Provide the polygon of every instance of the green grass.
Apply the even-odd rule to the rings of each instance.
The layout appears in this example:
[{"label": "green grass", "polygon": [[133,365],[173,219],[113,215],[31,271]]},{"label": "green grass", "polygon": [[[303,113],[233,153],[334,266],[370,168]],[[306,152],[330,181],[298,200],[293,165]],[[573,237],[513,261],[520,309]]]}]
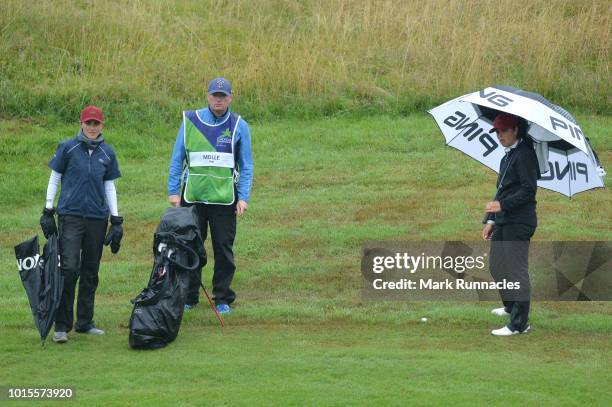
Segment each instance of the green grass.
[{"label": "green grass", "polygon": [[[79,403],[85,405],[305,405],[498,405],[574,405],[578,404],[605,405],[610,402],[608,357],[607,334],[588,335],[573,331],[555,334],[554,341],[546,331],[535,332],[528,338],[510,338],[500,347],[500,339],[481,334],[492,322],[473,323],[463,328],[438,322],[420,324],[409,320],[400,325],[378,324],[363,325],[340,323],[309,325],[232,325],[222,333],[213,325],[200,326],[190,314],[186,319],[179,338],[171,347],[159,352],[135,352],[128,349],[119,329],[112,329],[105,338],[80,337],[67,345],[41,349],[34,340],[21,346],[31,350],[16,357],[14,347],[8,361],[11,366],[20,365],[9,383],[39,383],[75,386]],[[41,370],[41,358],[48,363]]]},{"label": "green grass", "polygon": [[382,111],[407,114],[489,85],[504,84],[539,92],[570,110],[611,115],[608,86],[610,79],[610,21],[612,9],[606,0],[520,0],[501,2],[481,0],[351,0],[257,0],[206,1],[196,0],[159,0],[141,1],[5,0],[0,3],[0,113],[14,117],[35,117],[54,116],[66,122],[73,121],[86,103],[100,104],[115,120],[175,120],[180,109],[198,105],[207,81],[222,74],[232,80],[239,98],[236,103],[244,114],[263,119],[291,117],[305,118],[335,115],[358,115]]},{"label": "green grass", "polygon": [[[131,309],[129,301],[145,285],[151,266],[151,237],[166,203],[166,182],[168,162],[178,123],[123,127],[109,122],[105,138],[116,148],[123,176],[117,183],[120,211],[125,218],[125,238],[119,255],[104,253],[96,302],[96,323],[108,333],[99,339],[72,334],[69,344],[40,347],[14,261],[12,246],[40,231],[37,225],[49,173],[46,164],[59,140],[73,135],[75,127],[53,121],[0,120],[0,256],[0,384],[17,386],[38,385],[75,386],[80,403],[87,405],[433,405],[519,405],[610,405],[612,306],[606,302],[578,303],[534,303],[531,321],[534,331],[528,336],[503,339],[490,337],[487,332],[503,323],[488,313],[493,303],[369,302],[361,299],[360,249],[364,240],[478,240],[483,205],[493,193],[495,174],[445,144],[431,117],[422,114],[395,118],[380,116],[358,119],[285,120],[252,126],[255,162],[255,183],[248,213],[239,222],[235,251],[238,269],[234,285],[239,296],[233,313],[226,317],[227,328],[221,331],[212,312],[203,304],[186,315],[178,339],[163,351],[137,352],[128,349],[126,328]],[[580,194],[571,200],[548,191],[538,190],[539,226],[536,240],[610,240],[612,196],[607,189]],[[612,164],[611,119],[605,116],[577,117],[605,166]],[[210,282],[210,266],[204,274]]]}]

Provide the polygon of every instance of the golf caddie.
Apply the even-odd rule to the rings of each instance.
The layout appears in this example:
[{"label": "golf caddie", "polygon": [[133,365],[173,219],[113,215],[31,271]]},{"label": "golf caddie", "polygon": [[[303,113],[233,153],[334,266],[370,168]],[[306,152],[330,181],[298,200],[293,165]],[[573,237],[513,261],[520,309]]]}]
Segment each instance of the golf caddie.
[{"label": "golf caddie", "polygon": [[[209,227],[214,255],[213,295],[216,308],[219,313],[227,313],[231,311],[230,305],[235,301],[236,295],[230,286],[236,269],[233,251],[233,245],[236,233],[236,215],[242,216],[247,210],[253,175],[253,166],[250,129],[246,121],[229,109],[233,96],[231,84],[226,78],[218,77],[209,82],[207,93],[208,107],[199,110],[183,112],[183,123],[178,132],[170,163],[168,182],[168,198],[171,206],[194,206],[203,242],[207,238]],[[189,309],[199,302],[199,288],[202,276],[201,269],[196,273],[192,273],[187,294],[185,309]]]},{"label": "golf caddie", "polygon": [[[117,197],[114,180],[121,176],[115,154],[111,146],[105,143],[102,133],[104,118],[102,110],[95,106],[89,106],[82,110],[80,117],[80,129],[76,137],[61,142],[49,164],[52,171],[48,183],[45,207],[40,220],[41,228],[46,238],[59,232],[60,266],[64,276],[64,285],[59,307],[55,319],[55,330],[53,338],[55,342],[62,343],[68,340],[67,333],[73,329],[74,315],[73,310],[76,284],[78,280],[77,319],[74,328],[76,332],[99,336],[105,332],[96,327],[93,319],[95,295],[98,284],[98,275],[103,245],[110,245],[112,253],[118,253],[123,233],[122,224],[124,219],[118,215]],[[61,190],[56,210],[53,206],[57,190],[61,185]],[[58,224],[56,227],[55,216],[56,212],[58,216]],[[110,225],[107,231],[109,219]]]},{"label": "golf caddie", "polygon": [[502,113],[495,117],[491,131],[496,132],[498,140],[505,150],[505,155],[501,160],[496,193],[494,200],[486,204],[485,226],[482,232],[483,239],[491,241],[489,264],[493,279],[498,283],[511,282],[514,288],[502,289],[500,293],[504,307],[492,309],[493,315],[509,317],[509,323],[502,327],[491,332],[493,336],[510,336],[529,332],[530,288],[528,265],[529,243],[537,227],[536,202],[537,181],[540,175],[537,159],[531,140],[519,128],[518,119],[513,115]]}]

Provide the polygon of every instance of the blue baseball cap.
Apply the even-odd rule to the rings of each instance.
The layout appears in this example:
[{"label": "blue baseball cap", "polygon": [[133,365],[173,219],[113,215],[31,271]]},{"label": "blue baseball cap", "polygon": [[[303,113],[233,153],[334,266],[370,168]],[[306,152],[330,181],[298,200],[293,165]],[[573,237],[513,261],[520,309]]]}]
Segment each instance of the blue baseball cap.
[{"label": "blue baseball cap", "polygon": [[232,93],[231,83],[226,79],[222,77],[218,77],[210,81],[208,87],[208,94],[219,93],[223,93],[226,95],[231,95]]}]

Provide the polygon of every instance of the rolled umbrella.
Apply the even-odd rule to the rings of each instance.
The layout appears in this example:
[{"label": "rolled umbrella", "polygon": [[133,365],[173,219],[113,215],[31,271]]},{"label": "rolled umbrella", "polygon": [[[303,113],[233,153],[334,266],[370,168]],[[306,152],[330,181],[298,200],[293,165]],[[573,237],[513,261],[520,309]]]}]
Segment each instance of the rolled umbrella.
[{"label": "rolled umbrella", "polygon": [[538,182],[538,186],[560,193],[569,197],[587,190],[604,187],[603,177],[605,173],[588,140],[572,115],[564,109],[552,103],[539,94],[505,86],[497,86],[461,96],[428,111],[434,118],[449,145],[456,148],[497,172],[504,150],[494,134],[489,134],[494,118],[501,112],[510,113],[520,118],[519,125],[533,141],[542,177]]},{"label": "rolled umbrella", "polygon": [[43,345],[54,322],[56,313],[61,299],[64,280],[59,264],[58,236],[53,233],[48,239],[44,247],[42,256],[40,255],[38,235],[16,246],[15,251],[20,277],[27,295],[35,324],[40,334]]}]

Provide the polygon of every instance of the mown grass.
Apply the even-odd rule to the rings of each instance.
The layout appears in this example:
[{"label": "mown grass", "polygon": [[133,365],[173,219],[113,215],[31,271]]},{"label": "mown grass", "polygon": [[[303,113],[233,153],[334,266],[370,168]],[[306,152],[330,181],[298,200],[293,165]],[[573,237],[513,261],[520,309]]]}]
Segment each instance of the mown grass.
[{"label": "mown grass", "polygon": [[608,1],[536,0],[497,2],[483,0],[415,1],[282,0],[183,1],[52,0],[36,1],[7,0],[0,3],[0,113],[20,117],[55,116],[68,123],[86,103],[100,104],[117,121],[160,120],[174,121],[181,109],[198,104],[208,79],[222,74],[233,80],[238,95],[237,106],[245,115],[258,120],[291,116],[300,118],[385,112],[407,114],[491,84],[505,84],[539,92],[569,109],[591,113],[610,114],[609,90],[605,83],[610,83],[610,22],[612,7]]},{"label": "mown grass", "polygon": [[[609,405],[610,349],[612,308],[609,303],[534,303],[531,320],[534,330],[531,335],[507,339],[491,338],[488,332],[504,323],[489,314],[492,303],[370,302],[361,299],[360,251],[363,240],[478,240],[483,204],[492,196],[495,174],[445,144],[432,119],[422,114],[401,118],[382,116],[359,119],[286,120],[253,124],[255,183],[248,214],[240,219],[235,247],[238,268],[234,286],[239,295],[233,313],[226,317],[227,328],[221,332],[211,311],[203,304],[187,314],[177,341],[162,351],[137,353],[128,349],[126,328],[131,309],[129,301],[145,285],[151,265],[151,237],[166,203],[167,166],[178,124],[144,124],[137,129],[109,121],[105,137],[116,149],[124,176],[117,183],[120,211],[125,218],[125,238],[119,255],[103,254],[95,320],[108,334],[95,339],[72,334],[69,344],[40,346],[14,262],[13,245],[39,232],[37,224],[49,172],[46,164],[59,140],[73,135],[76,127],[53,122],[0,121],[0,251],[0,384],[15,385],[74,385],[80,403],[90,405],[417,405],[478,404]],[[608,190],[591,191],[571,200],[540,189],[537,240],[610,240],[612,196]],[[611,118],[584,115],[578,119],[606,167],[612,161]],[[210,266],[204,272],[210,282]]]}]

